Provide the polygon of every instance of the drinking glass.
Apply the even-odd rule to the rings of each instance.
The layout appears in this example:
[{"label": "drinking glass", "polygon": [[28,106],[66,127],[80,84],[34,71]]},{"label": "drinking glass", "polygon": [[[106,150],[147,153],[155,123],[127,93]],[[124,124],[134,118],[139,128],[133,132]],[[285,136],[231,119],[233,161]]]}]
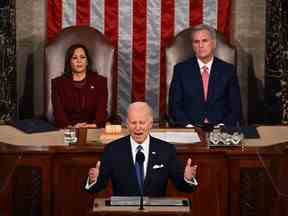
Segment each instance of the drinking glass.
[{"label": "drinking glass", "polygon": [[241,132],[234,132],[232,135],[232,140],[231,140],[234,145],[239,145],[243,139],[244,137],[243,133]]},{"label": "drinking glass", "polygon": [[75,144],[77,142],[76,129],[77,128],[73,128],[74,127],[70,128],[65,128],[64,131],[64,143],[67,144]]}]

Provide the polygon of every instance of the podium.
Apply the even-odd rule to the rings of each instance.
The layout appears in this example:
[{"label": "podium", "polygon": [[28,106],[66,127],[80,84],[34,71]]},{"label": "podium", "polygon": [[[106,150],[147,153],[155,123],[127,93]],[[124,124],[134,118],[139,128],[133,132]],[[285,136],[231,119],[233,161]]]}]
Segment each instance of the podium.
[{"label": "podium", "polygon": [[[144,209],[143,210],[139,210],[139,206],[135,205],[136,206],[119,206],[107,205],[107,199],[101,198],[95,198],[94,201],[93,206],[89,213],[89,216],[127,216],[131,215],[144,216],[157,216],[161,215],[166,216],[173,216],[177,215],[182,216],[188,216],[190,215],[191,205],[185,206],[174,206],[152,205],[144,205]],[[158,202],[160,199],[165,202],[167,200],[171,198],[158,198],[157,197]],[[185,199],[179,198],[176,199],[180,200],[184,200]]]}]

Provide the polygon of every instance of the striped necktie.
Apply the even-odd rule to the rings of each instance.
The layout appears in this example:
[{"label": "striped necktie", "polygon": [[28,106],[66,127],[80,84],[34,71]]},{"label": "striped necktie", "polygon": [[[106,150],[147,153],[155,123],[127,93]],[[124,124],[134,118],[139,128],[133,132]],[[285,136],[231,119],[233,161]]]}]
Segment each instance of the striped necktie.
[{"label": "striped necktie", "polygon": [[144,166],[145,156],[143,152],[142,153],[143,147],[140,145],[138,145],[136,149],[137,153],[136,152],[135,162],[135,166],[137,177],[139,188],[142,195],[143,195],[144,179]]},{"label": "striped necktie", "polygon": [[203,88],[205,100],[207,100],[208,89],[209,79],[209,75],[208,68],[205,64],[202,68],[202,78]]}]

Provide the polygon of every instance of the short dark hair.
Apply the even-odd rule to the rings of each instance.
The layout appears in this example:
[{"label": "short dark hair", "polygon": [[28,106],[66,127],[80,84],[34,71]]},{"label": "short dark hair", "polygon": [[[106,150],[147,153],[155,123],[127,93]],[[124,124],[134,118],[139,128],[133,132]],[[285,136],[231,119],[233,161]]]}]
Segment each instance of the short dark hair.
[{"label": "short dark hair", "polygon": [[72,71],[70,61],[76,49],[81,48],[84,50],[87,60],[87,67],[86,65],[87,72],[90,72],[91,70],[91,58],[89,54],[88,49],[82,44],[74,44],[68,48],[66,52],[65,59],[64,75],[67,76],[72,76]]}]

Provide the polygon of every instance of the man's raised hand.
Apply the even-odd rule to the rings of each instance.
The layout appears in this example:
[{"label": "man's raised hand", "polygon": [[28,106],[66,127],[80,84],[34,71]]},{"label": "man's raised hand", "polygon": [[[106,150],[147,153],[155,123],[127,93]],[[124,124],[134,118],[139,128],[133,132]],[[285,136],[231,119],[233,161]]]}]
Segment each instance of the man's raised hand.
[{"label": "man's raised hand", "polygon": [[96,164],[96,167],[90,168],[88,174],[89,180],[89,184],[97,183],[96,182],[99,175],[100,167],[101,163],[99,160]]}]

